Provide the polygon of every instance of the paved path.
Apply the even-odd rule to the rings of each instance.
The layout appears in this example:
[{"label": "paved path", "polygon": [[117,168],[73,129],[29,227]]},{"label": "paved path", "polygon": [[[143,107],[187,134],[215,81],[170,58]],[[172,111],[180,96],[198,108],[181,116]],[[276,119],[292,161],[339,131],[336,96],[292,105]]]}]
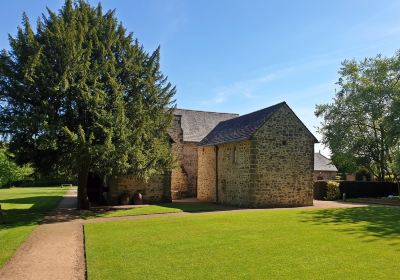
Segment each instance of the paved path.
[{"label": "paved path", "polygon": [[44,224],[38,226],[31,235],[19,249],[9,262],[0,270],[0,279],[15,280],[81,280],[85,279],[84,241],[82,224],[78,222],[58,222],[76,218],[76,190],[69,190],[64,198],[59,205],[55,212],[48,216],[44,220]]}]

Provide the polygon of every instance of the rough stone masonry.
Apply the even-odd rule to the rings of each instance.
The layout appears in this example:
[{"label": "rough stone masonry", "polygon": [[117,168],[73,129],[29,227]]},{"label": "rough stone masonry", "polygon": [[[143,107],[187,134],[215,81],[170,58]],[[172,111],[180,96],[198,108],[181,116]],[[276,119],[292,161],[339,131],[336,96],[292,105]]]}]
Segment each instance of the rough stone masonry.
[{"label": "rough stone masonry", "polygon": [[176,162],[176,167],[169,173],[154,178],[147,183],[136,179],[132,176],[122,176],[115,179],[110,186],[110,195],[112,203],[117,203],[118,197],[123,191],[127,192],[141,191],[146,202],[158,202],[185,197],[197,197],[199,200],[243,207],[289,207],[313,205],[313,192],[314,146],[316,139],[285,102],[242,116],[230,114],[176,109],[173,125],[169,133],[172,140],[171,146]]}]

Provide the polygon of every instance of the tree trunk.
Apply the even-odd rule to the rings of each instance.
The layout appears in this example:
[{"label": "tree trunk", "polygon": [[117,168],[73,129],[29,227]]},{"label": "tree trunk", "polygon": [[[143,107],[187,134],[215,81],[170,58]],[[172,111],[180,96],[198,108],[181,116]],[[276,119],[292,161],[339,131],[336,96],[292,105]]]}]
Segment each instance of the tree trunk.
[{"label": "tree trunk", "polygon": [[87,195],[87,185],[89,169],[86,165],[81,167],[80,171],[79,169],[78,178],[78,209],[82,209],[86,210],[89,209],[89,203]]}]

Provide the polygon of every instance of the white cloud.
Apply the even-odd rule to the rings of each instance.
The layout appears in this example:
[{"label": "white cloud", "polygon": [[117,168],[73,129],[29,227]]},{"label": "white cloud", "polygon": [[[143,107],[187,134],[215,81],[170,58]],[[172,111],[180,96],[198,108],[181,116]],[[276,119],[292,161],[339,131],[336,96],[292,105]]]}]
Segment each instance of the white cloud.
[{"label": "white cloud", "polygon": [[225,102],[229,100],[229,98],[236,97],[253,98],[255,91],[266,84],[271,82],[282,78],[288,75],[295,69],[293,68],[285,68],[273,72],[267,73],[258,77],[252,79],[242,80],[233,83],[225,86],[218,87],[212,90],[214,96],[211,100],[207,100],[202,102],[204,104],[220,104]]}]

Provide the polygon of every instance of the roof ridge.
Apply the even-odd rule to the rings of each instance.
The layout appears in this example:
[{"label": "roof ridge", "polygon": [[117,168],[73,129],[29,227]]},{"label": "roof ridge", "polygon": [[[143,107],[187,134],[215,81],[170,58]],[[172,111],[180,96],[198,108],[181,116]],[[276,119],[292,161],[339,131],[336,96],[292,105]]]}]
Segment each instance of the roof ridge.
[{"label": "roof ridge", "polygon": [[187,111],[198,112],[209,113],[222,114],[237,115],[239,116],[239,114],[237,113],[219,112],[209,111],[199,110],[189,109],[177,108],[173,109],[176,110],[180,110]]},{"label": "roof ridge", "polygon": [[320,152],[316,152],[313,154],[318,154],[326,159],[331,160],[333,159],[329,158],[321,153]]},{"label": "roof ridge", "polygon": [[286,102],[284,101],[277,103],[273,105],[260,109],[246,114],[239,116],[242,117],[252,114],[268,109],[271,109],[273,107],[277,107],[275,106],[286,104]]},{"label": "roof ridge", "polygon": [[224,121],[221,121],[218,125],[222,123],[235,120],[236,122],[237,120],[237,119],[246,117],[246,116],[258,113],[259,112],[265,110],[270,109],[279,105],[283,105],[287,103],[284,101],[264,108],[262,109],[257,110],[243,115],[240,115],[236,118],[229,119]]},{"label": "roof ridge", "polygon": [[234,118],[228,120],[222,121],[217,124],[214,129],[209,132],[200,142],[202,146],[219,144],[224,143],[241,140],[249,139],[276,111],[286,104],[286,102],[281,102],[274,105]]}]

